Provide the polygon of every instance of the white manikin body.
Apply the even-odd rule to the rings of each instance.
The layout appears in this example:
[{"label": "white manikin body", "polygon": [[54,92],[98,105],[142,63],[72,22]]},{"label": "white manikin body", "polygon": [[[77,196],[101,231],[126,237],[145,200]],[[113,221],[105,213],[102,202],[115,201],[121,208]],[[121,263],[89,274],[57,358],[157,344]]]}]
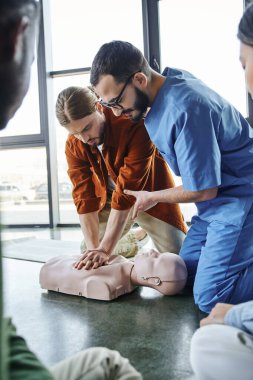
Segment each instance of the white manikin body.
[{"label": "white manikin body", "polygon": [[170,253],[160,254],[152,249],[149,253],[136,256],[135,263],[121,256],[112,255],[109,259],[108,264],[95,269],[85,270],[86,269],[77,270],[74,266],[75,262],[79,260],[79,255],[73,256],[61,256],[51,259],[42,266],[40,273],[40,285],[44,289],[101,300],[112,300],[124,294],[132,292],[136,286],[140,285],[155,288],[163,294],[170,295],[176,294],[184,287],[187,277],[187,271],[183,260],[177,255]]}]

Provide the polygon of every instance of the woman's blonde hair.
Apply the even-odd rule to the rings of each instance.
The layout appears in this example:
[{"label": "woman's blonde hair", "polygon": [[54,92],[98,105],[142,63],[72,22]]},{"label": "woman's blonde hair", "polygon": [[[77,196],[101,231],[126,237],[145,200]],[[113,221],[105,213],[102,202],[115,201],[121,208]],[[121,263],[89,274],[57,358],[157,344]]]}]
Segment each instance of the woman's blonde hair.
[{"label": "woman's blonde hair", "polygon": [[65,89],[59,93],[56,103],[56,116],[59,122],[62,126],[66,126],[68,124],[73,120],[78,120],[95,112],[96,110],[96,104],[98,100],[95,94],[90,87],[76,87],[72,86]]}]

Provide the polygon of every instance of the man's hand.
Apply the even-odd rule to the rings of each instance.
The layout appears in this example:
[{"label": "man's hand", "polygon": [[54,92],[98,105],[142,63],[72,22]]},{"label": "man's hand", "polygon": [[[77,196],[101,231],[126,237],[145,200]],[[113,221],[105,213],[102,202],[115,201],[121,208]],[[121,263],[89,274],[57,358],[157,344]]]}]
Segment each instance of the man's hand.
[{"label": "man's hand", "polygon": [[200,325],[201,327],[206,325],[213,324],[224,324],[224,318],[226,314],[234,305],[222,303],[219,303],[215,305],[208,317],[205,318],[201,320]]},{"label": "man's hand", "polygon": [[133,210],[132,219],[135,219],[137,216],[138,218],[139,213],[147,210],[155,206],[158,202],[155,202],[152,198],[152,192],[144,191],[138,191],[124,190],[124,193],[128,195],[134,196],[136,199],[136,201],[133,207]]},{"label": "man's hand", "polygon": [[107,264],[109,257],[108,253],[102,248],[98,248],[96,249],[86,250],[80,258],[75,264],[74,267],[79,270],[83,268],[87,270],[92,269],[96,269],[101,266],[105,264]]}]

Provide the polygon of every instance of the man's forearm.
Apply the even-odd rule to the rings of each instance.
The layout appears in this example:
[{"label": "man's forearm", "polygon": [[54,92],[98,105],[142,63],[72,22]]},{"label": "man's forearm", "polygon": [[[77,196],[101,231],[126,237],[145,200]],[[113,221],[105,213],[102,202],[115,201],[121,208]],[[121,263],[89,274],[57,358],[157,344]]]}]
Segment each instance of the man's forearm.
[{"label": "man's forearm", "polygon": [[217,188],[210,189],[201,191],[192,192],[184,189],[183,186],[179,186],[173,188],[157,191],[150,193],[151,200],[158,203],[194,203],[204,201],[210,199],[215,198],[217,194]]},{"label": "man's forearm", "polygon": [[112,254],[113,250],[121,236],[124,229],[131,209],[125,210],[119,210],[111,209],[111,211],[108,220],[105,233],[103,238],[100,244],[100,247],[103,247],[108,253]]},{"label": "man's forearm", "polygon": [[97,248],[99,245],[99,224],[98,211],[97,211],[85,214],[79,214],[79,218],[82,232],[83,234],[87,249]]}]

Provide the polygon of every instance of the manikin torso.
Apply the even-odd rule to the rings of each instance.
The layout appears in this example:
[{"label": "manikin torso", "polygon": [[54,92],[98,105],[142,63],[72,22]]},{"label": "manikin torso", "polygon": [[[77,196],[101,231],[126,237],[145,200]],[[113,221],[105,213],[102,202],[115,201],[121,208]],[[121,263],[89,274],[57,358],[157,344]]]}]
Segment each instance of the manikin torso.
[{"label": "manikin torso", "polygon": [[88,298],[103,300],[112,300],[126,293],[129,293],[135,289],[135,286],[131,283],[130,278],[131,271],[134,263],[121,256],[111,256],[107,265],[102,266],[96,269],[84,270],[86,269],[77,270],[74,266],[75,262],[77,262],[80,256],[76,255],[77,256],[62,256],[56,257],[50,260],[41,268],[40,277],[40,283],[42,288],[68,294],[79,295]]},{"label": "manikin torso", "polygon": [[153,287],[163,294],[170,295],[178,293],[184,287],[187,277],[187,273],[185,265],[182,259],[177,255],[170,253],[160,254],[152,249],[149,253],[136,256],[135,263],[121,256],[110,256],[108,264],[96,269],[86,270],[84,269],[78,270],[74,268],[74,264],[79,258],[79,256],[61,256],[51,259],[41,268],[40,277],[40,284],[42,288],[63,293],[82,296],[89,298],[101,300],[111,300],[132,291],[139,285]]}]

